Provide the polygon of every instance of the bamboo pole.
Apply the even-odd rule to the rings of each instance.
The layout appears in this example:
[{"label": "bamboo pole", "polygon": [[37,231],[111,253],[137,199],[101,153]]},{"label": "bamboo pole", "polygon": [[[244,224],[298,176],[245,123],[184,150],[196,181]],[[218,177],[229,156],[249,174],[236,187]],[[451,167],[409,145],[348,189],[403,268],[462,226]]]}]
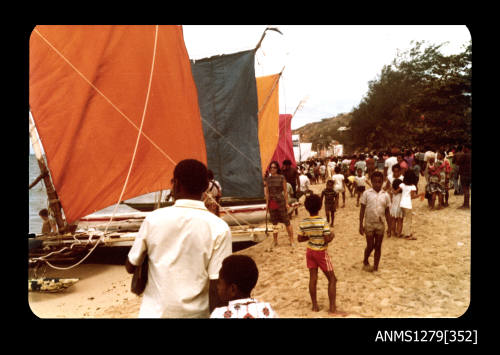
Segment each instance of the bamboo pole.
[{"label": "bamboo pole", "polygon": [[158,210],[161,206],[161,202],[162,194],[163,190],[160,190],[159,193],[157,203],[157,208]]},{"label": "bamboo pole", "polygon": [[29,189],[30,189],[35,186],[38,182],[42,180],[42,179],[45,175],[46,174],[41,174],[29,185]]},{"label": "bamboo pole", "polygon": [[42,155],[39,141],[36,132],[34,123],[32,118],[30,115],[29,120],[29,131],[33,147],[43,179],[45,185],[49,203],[49,208],[53,211],[59,233],[62,234],[64,233],[67,227],[66,221],[62,218],[61,206],[56,192],[51,180],[50,175],[46,166]]},{"label": "bamboo pole", "polygon": [[269,27],[265,29],[259,41],[254,50],[256,52],[260,47],[263,40],[265,36],[267,31],[270,30],[275,31],[283,35],[281,31],[277,28],[273,27]]}]

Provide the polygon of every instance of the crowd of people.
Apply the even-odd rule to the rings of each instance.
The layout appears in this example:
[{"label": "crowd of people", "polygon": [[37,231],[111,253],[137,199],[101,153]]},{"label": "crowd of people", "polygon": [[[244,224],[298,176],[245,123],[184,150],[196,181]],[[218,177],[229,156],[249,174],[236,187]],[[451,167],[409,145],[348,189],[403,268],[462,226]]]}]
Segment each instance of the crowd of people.
[{"label": "crowd of people", "polygon": [[[322,159],[312,159],[293,167],[291,161],[271,162],[264,176],[265,196],[271,223],[275,225],[281,223],[285,224],[291,247],[295,246],[289,206],[299,200],[310,215],[299,222],[296,242],[307,242],[306,263],[310,273],[309,290],[313,311],[319,311],[316,294],[319,267],[328,280],[329,314],[346,315],[336,307],[336,279],[327,246],[334,238],[334,217],[342,195],[341,209],[345,207],[346,192],[356,199],[356,206],[360,207],[359,231],[366,239],[362,269],[368,272],[377,271],[381,257],[381,243],[387,230],[387,236],[414,240],[412,229],[412,198],[427,198],[430,210],[448,207],[449,190],[464,197],[462,208],[470,208],[471,150],[467,145],[448,149],[392,149],[387,152],[374,152]],[[143,260],[148,257],[149,278],[143,294],[139,317],[209,318],[270,318],[278,316],[269,303],[251,298],[251,292],[258,280],[258,267],[249,256],[232,255],[231,230],[219,216],[215,204],[209,203],[207,189],[215,202],[222,191],[204,164],[194,160],[185,160],[177,164],[174,172],[173,185],[174,205],[168,208],[155,210],[145,218],[128,256],[126,270],[132,274],[140,267]],[[310,187],[316,184],[325,184],[320,194],[314,194]],[[419,178],[426,178],[425,191],[418,191]],[[373,266],[367,261],[373,251],[375,256]],[[273,236],[274,245],[278,245],[278,236],[276,232]],[[325,218],[319,215],[324,205]]]},{"label": "crowd of people", "polygon": [[[424,148],[414,147],[410,149],[393,148],[386,151],[377,151],[325,158],[312,158],[297,165],[296,173],[283,173],[299,198],[309,190],[309,186],[333,180],[335,185],[335,191],[342,194],[342,207],[345,207],[345,194],[347,190],[351,197],[356,196],[359,205],[359,199],[366,186],[370,186],[370,178],[373,172],[378,171],[383,172],[391,185],[393,181],[393,167],[397,164],[395,177],[403,177],[409,169],[415,176],[417,188],[421,177],[426,179],[425,195],[430,209],[439,209],[448,207],[449,190],[454,190],[454,195],[464,195],[464,203],[460,208],[470,208],[469,201],[469,194],[471,175],[471,145],[459,145],[451,147],[432,147],[428,146]],[[384,181],[384,190],[392,190],[386,184],[387,180]],[[285,167],[285,162],[290,166],[290,161],[283,161]],[[293,175],[297,175],[301,179],[296,179]]]},{"label": "crowd of people", "polygon": [[[374,173],[379,172],[383,174],[382,190],[388,194],[390,202],[387,233],[388,237],[396,237],[414,240],[411,225],[411,199],[417,198],[426,199],[430,210],[448,208],[449,192],[453,190],[454,195],[464,195],[464,200],[461,209],[470,209],[471,161],[471,146],[461,146],[432,148],[433,147],[406,149],[394,148],[384,151],[355,154],[348,156],[310,159],[297,165],[297,169],[292,169],[290,160],[284,160],[282,174],[289,185],[288,189],[293,192],[288,199],[297,200],[311,192],[310,185],[327,183],[320,197],[324,202],[326,219],[333,226],[335,212],[342,198],[341,208],[345,207],[346,191],[352,197],[356,197],[356,206],[363,203],[363,195],[368,187],[373,189],[371,180]],[[425,190],[419,193],[418,189],[420,178],[425,178]],[[272,166],[279,168],[278,162],[271,162]]]},{"label": "crowd of people", "polygon": [[[292,169],[290,160],[285,160],[281,170],[278,162],[274,161],[270,164],[270,168],[264,177],[266,188],[270,185],[279,186],[273,193],[290,197],[281,199],[281,203],[295,199],[303,199],[304,205],[310,216],[299,224],[298,242],[308,241],[306,259],[310,274],[310,283],[309,287],[313,310],[317,310],[316,294],[317,272],[318,266],[323,271],[328,280],[328,293],[330,301],[329,314],[340,314],[335,305],[336,281],[332,265],[326,250],[329,242],[333,239],[333,229],[335,214],[342,196],[341,209],[345,207],[346,192],[356,199],[356,207],[360,207],[359,226],[359,233],[366,237],[366,247],[364,251],[363,270],[370,272],[378,270],[381,254],[382,241],[386,230],[388,238],[393,237],[414,240],[412,220],[412,200],[418,198],[427,199],[429,210],[448,208],[449,190],[454,190],[454,195],[464,195],[464,201],[460,209],[470,209],[471,161],[471,146],[458,146],[434,149],[430,147],[409,149],[393,148],[385,152],[375,152],[356,154],[349,156],[311,159],[298,164],[296,169]],[[285,223],[290,239],[290,243],[293,247],[293,231],[289,230],[291,215],[280,205],[281,210],[272,206],[273,199],[266,192],[266,198],[272,217],[272,224]],[[309,187],[316,184],[325,184],[325,188],[316,196]],[[425,178],[425,191],[418,192],[420,177]],[[319,217],[319,211],[323,205],[326,218]],[[374,251],[374,265],[370,265],[368,259]],[[273,243],[277,244],[276,235]],[[278,180],[278,185],[272,182]]]}]

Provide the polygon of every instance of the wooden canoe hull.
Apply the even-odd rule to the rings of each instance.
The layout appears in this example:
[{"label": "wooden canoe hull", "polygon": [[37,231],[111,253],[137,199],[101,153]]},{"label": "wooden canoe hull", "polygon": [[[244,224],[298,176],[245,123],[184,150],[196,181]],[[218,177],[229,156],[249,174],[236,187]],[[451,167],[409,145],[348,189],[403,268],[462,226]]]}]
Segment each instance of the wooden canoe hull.
[{"label": "wooden canoe hull", "polygon": [[[266,203],[260,204],[227,206],[222,206],[220,210],[220,217],[227,222],[229,226],[246,225],[250,224],[252,225],[261,224],[266,222]],[[115,214],[110,225],[108,227],[108,231],[130,231],[139,229],[141,224],[148,212],[143,211],[137,212]],[[110,214],[92,214],[80,219],[78,225],[78,229],[86,229],[93,228],[99,230],[105,229],[112,215]],[[140,204],[143,205],[152,205],[150,204]]]}]

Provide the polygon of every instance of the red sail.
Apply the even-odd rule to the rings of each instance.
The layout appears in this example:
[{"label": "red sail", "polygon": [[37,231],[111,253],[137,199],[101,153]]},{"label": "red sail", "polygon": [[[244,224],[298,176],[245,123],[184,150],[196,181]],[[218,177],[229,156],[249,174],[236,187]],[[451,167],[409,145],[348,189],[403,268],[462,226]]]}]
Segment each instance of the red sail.
[{"label": "red sail", "polygon": [[206,153],[196,89],[180,26],[159,26],[156,37],[156,26],[36,26],[30,38],[30,107],[46,156],[48,166],[68,223],[118,202],[131,164],[143,116],[149,85],[150,91],[140,139],[123,200],[169,187],[175,164],[186,157],[206,162]]},{"label": "red sail", "polygon": [[291,161],[292,167],[296,167],[296,163],[293,149],[291,129],[292,114],[279,114],[279,128],[280,126],[279,135],[279,141],[274,153],[272,160],[275,160],[279,162],[280,166],[282,165],[283,161],[287,159]]}]

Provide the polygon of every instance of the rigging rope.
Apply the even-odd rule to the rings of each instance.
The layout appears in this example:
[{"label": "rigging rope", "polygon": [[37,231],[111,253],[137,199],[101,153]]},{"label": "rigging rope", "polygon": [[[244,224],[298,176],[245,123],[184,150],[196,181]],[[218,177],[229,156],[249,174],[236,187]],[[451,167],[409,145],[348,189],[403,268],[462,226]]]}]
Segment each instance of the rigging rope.
[{"label": "rigging rope", "polygon": [[[111,217],[107,223],[104,232],[84,258],[75,264],[68,267],[58,267],[50,263],[47,258],[55,254],[59,254],[68,249],[72,249],[75,244],[72,244],[71,247],[65,247],[57,251],[52,252],[44,256],[32,259],[33,261],[40,260],[44,261],[52,268],[60,270],[67,270],[75,267],[79,265],[90,256],[104,238],[109,227],[116,213],[117,208],[121,200],[126,189],[135,158],[140,137],[142,135],[151,143],[167,158],[175,165],[175,161],[159,147],[145,134],[142,131],[149,98],[156,54],[158,34],[158,25],[155,26],[155,37],[152,63],[147,93],[140,127],[139,128],[108,98],[94,85],[61,53],[36,29],[34,31],[72,68],[119,113],[134,127],[139,130],[129,170],[119,199],[112,213]],[[241,228],[241,224],[228,210],[227,213]],[[76,239],[76,234],[73,237],[77,244],[82,244],[80,240]],[[89,234],[88,244],[91,243],[93,235]],[[229,142],[229,143],[237,151],[244,155],[242,152]],[[213,201],[220,207],[221,207],[216,200]],[[215,131],[223,137],[223,135],[221,134],[212,127]],[[243,220],[248,224],[248,221]]]},{"label": "rigging rope", "polygon": [[[155,27],[155,38],[152,64],[144,109],[140,127],[139,128],[103,93],[94,85],[56,48],[35,28],[34,31],[44,41],[85,81],[100,95],[122,116],[138,131],[138,135],[131,163],[129,169],[118,203],[116,204],[111,217],[106,226],[104,232],[93,247],[86,256],[77,263],[69,267],[63,268],[52,265],[46,258],[54,254],[60,253],[69,247],[65,247],[58,251],[52,252],[44,256],[32,260],[43,260],[50,266],[55,269],[62,270],[70,269],[79,265],[90,255],[104,238],[116,212],[118,206],[121,201],[127,185],[135,158],[140,137],[143,136],[174,165],[177,163],[150,138],[142,130],[148,103],[154,68],[156,54],[158,33],[158,24]],[[256,167],[260,168],[260,165],[258,165],[235,146],[223,135],[202,118],[203,121],[215,132],[225,139],[229,145],[233,148]],[[267,30],[272,30],[281,33],[277,28],[267,28],[264,32],[258,44],[255,49],[256,52],[265,36]],[[227,215],[233,219],[241,228],[242,226],[229,210],[226,210]],[[266,101],[259,111],[265,106],[279,79],[279,76],[266,100]],[[223,207],[211,196],[209,196],[221,209]],[[82,244],[80,240],[76,239],[76,235],[72,236],[78,244]],[[89,235],[88,243],[90,243],[93,235]],[[240,217],[246,224],[251,225],[246,220]],[[280,73],[280,78],[284,69]],[[72,249],[73,245],[68,249]]]},{"label": "rigging rope", "polygon": [[239,153],[253,165],[256,167],[260,167],[260,165],[257,165],[255,161],[254,161],[237,148],[237,147],[228,140],[230,139],[226,137],[221,133],[202,117],[202,121],[207,124],[209,128],[210,128],[222,138],[224,139],[226,143],[230,145],[233,149]]},{"label": "rigging rope", "polygon": [[[117,208],[122,198],[127,186],[137,151],[138,144],[141,136],[150,94],[151,84],[153,76],[157,45],[158,33],[158,24],[155,27],[155,36],[153,54],[152,62],[148,86],[143,113],[134,151],[132,157],[127,176],[118,201],[113,211],[112,215],[105,228],[104,234],[98,239],[95,245],[84,258],[72,266],[64,268],[56,267],[52,265],[45,259],[49,256],[39,257],[52,267],[59,270],[67,270],[77,266],[83,262],[96,248],[104,237],[116,213]],[[112,102],[108,99],[91,83],[63,56],[63,57],[73,69],[79,73],[95,90],[105,97],[108,102],[120,112]],[[62,56],[52,45],[51,46],[54,50]],[[92,235],[89,235],[89,242],[91,241]],[[170,158],[172,162],[174,161]]]},{"label": "rigging rope", "polygon": [[123,197],[126,188],[128,183],[132,168],[135,159],[140,138],[142,134],[142,131],[147,109],[148,104],[149,100],[151,85],[153,76],[156,54],[158,34],[158,24],[155,27],[155,38],[154,45],[152,62],[147,92],[141,121],[141,125],[139,131],[139,133],[136,140],[136,144],[134,150],[129,169],[122,191],[113,212],[112,216],[109,221],[106,227],[105,232],[106,233],[109,226],[116,212],[118,206]]},{"label": "rigging rope", "polygon": [[[35,27],[34,32],[36,33],[69,65],[70,65],[72,69],[80,75],[84,81],[85,81],[114,108],[117,112],[127,120],[136,130],[140,130],[130,118],[126,115],[107,97],[80,72],[71,62],[50,43]],[[165,152],[148,136],[144,132],[142,134],[154,147],[175,165],[175,161]],[[155,29],[158,31],[158,28]],[[156,42],[156,36],[155,39]],[[156,46],[155,49],[156,52]]]},{"label": "rigging rope", "polygon": [[285,68],[284,66],[283,68],[274,82],[272,88],[269,93],[261,107],[259,108],[258,113],[259,114],[266,105],[275,89],[278,83]]}]

